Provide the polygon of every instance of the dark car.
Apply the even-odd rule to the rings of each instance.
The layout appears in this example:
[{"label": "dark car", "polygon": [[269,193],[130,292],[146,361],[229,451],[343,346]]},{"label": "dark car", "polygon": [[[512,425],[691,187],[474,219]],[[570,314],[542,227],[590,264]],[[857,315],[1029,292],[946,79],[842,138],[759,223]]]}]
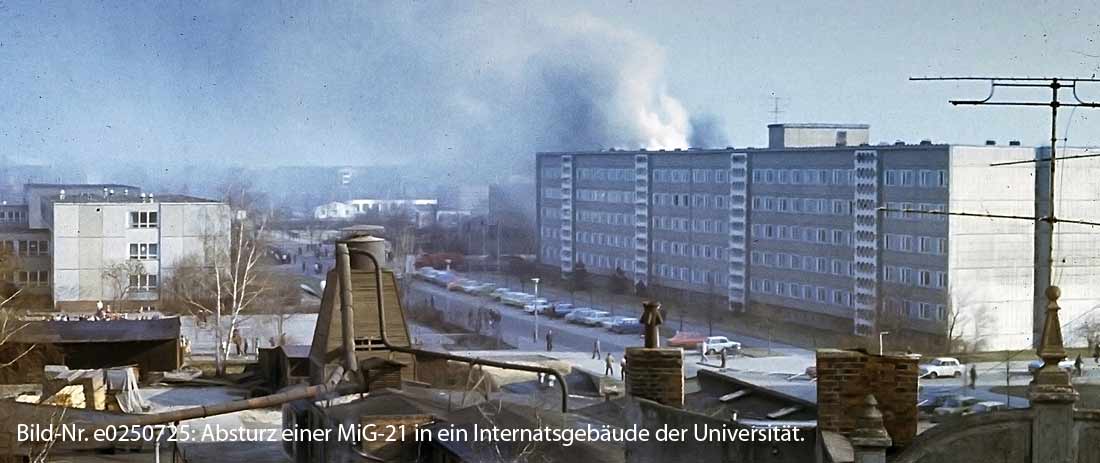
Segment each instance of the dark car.
[{"label": "dark car", "polygon": [[573,304],[567,303],[556,303],[551,310],[546,314],[554,318],[562,318],[572,312],[576,309]]},{"label": "dark car", "polygon": [[635,320],[630,322],[622,322],[612,325],[609,329],[609,331],[619,334],[642,334],[644,331],[644,325]]}]

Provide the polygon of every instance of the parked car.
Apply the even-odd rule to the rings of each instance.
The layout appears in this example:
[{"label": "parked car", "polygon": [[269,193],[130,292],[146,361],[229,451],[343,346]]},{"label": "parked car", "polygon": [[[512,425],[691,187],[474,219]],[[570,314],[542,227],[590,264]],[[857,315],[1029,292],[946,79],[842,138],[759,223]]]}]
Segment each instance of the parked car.
[{"label": "parked car", "polygon": [[1006,408],[1006,404],[998,401],[984,401],[971,405],[968,409],[963,412],[963,415],[968,415],[993,412],[1003,410]]},{"label": "parked car", "polygon": [[741,343],[729,340],[726,336],[710,336],[704,340],[708,354],[716,354],[724,351],[728,354],[739,352],[741,349]]},{"label": "parked car", "polygon": [[937,416],[941,416],[959,414],[966,410],[970,406],[979,402],[979,400],[973,397],[956,395],[949,395],[942,401],[942,405],[933,409],[933,414]]},{"label": "parked car", "polygon": [[642,334],[645,327],[635,318],[629,318],[621,321],[621,322],[610,327],[609,331],[619,334]]},{"label": "parked car", "polygon": [[609,312],[597,310],[589,311],[585,316],[579,318],[580,323],[589,326],[599,326],[602,321],[607,318],[611,316]]},{"label": "parked car", "polygon": [[431,267],[421,267],[415,273],[414,277],[421,280],[430,281],[435,275],[438,271]]},{"label": "parked car", "polygon": [[495,291],[496,285],[492,283],[481,283],[467,291],[469,293],[481,296],[488,296]]},{"label": "parked car", "polygon": [[495,289],[490,293],[490,297],[491,297],[495,300],[500,301],[505,294],[512,292],[509,288],[501,287]]},{"label": "parked car", "polygon": [[919,366],[920,377],[927,377],[931,379],[935,379],[939,377],[961,377],[965,370],[965,366],[960,363],[956,358],[945,357],[933,358],[929,363]]},{"label": "parked car", "polygon": [[464,292],[466,287],[479,283],[473,280],[463,278],[459,278],[447,283],[446,287],[448,291],[453,291]]},{"label": "parked car", "polygon": [[518,292],[510,292],[501,298],[501,302],[505,304],[521,308],[536,298],[534,296],[526,293]]},{"label": "parked car", "polygon": [[687,349],[697,348],[700,343],[704,341],[706,337],[699,333],[682,331],[678,331],[672,338],[669,338],[667,345],[670,347],[679,347]]},{"label": "parked car", "polygon": [[563,318],[568,322],[580,324],[580,318],[586,316],[590,313],[595,311],[594,309],[586,308],[577,308],[572,311]]},{"label": "parked car", "polygon": [[445,286],[452,281],[458,278],[453,272],[443,271],[436,271],[428,280],[433,283],[441,286]]},{"label": "parked car", "polygon": [[[1067,358],[1059,362],[1058,365],[1060,368],[1067,372],[1072,372],[1074,369],[1074,361]],[[1041,368],[1044,362],[1040,359],[1036,359],[1038,360],[1034,360],[1028,364],[1028,371],[1033,375]]]},{"label": "parked car", "polygon": [[548,300],[544,298],[538,298],[533,300],[524,306],[524,311],[529,314],[537,313],[541,314],[545,313],[550,310],[552,306]]},{"label": "parked car", "polygon": [[575,309],[573,304],[567,303],[558,303],[554,305],[553,310],[549,311],[546,315],[556,318],[563,318]]},{"label": "parked car", "polygon": [[622,320],[629,317],[619,316],[608,316],[600,321],[599,324],[600,327],[607,329],[614,325],[618,323]]}]

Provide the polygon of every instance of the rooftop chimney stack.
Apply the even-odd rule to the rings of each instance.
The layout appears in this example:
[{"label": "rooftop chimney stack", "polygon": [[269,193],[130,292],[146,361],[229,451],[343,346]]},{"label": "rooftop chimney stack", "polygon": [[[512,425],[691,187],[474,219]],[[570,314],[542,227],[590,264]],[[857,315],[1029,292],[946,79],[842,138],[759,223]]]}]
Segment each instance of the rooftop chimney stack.
[{"label": "rooftop chimney stack", "polygon": [[869,394],[876,399],[874,407],[881,411],[883,423],[894,446],[904,446],[911,442],[916,434],[918,418],[917,410],[918,368],[919,356],[900,354],[874,355],[861,350],[818,349],[816,358],[817,378],[818,428],[823,431],[839,432],[851,438],[860,437],[860,429],[864,427],[858,411],[868,407],[866,401]]},{"label": "rooftop chimney stack", "polygon": [[988,146],[994,146],[997,144],[996,140],[995,140],[990,139],[985,141],[985,145]]},{"label": "rooftop chimney stack", "polygon": [[66,192],[65,189],[61,189],[59,192],[59,199],[64,200]]},{"label": "rooftop chimney stack", "polygon": [[627,393],[633,396],[650,400],[673,407],[683,407],[685,391],[683,361],[683,351],[679,348],[658,348],[658,338],[654,335],[659,325],[663,323],[663,317],[660,311],[660,303],[653,301],[647,301],[643,303],[644,309],[640,322],[645,326],[646,338],[646,347],[628,347],[625,353],[626,383]]}]

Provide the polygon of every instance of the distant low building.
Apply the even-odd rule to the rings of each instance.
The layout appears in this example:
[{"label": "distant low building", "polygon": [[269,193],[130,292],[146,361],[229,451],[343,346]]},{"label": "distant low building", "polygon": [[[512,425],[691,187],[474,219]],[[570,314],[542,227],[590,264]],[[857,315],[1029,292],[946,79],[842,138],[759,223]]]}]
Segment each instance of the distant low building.
[{"label": "distant low building", "polygon": [[421,214],[433,212],[438,208],[438,201],[434,199],[357,199],[344,202],[333,201],[314,208],[314,218],[318,220],[350,220],[362,215],[373,214],[389,215],[404,212],[408,213],[411,218],[418,218]]}]

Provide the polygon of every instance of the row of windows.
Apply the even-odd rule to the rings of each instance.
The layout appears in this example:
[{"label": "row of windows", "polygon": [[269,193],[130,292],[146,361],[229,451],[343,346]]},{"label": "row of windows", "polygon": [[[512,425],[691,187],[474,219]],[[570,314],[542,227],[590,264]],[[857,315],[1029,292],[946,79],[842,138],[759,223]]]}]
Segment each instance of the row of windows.
[{"label": "row of windows", "polygon": [[588,268],[600,268],[612,270],[616,269],[620,269],[624,271],[633,271],[633,260],[626,258],[583,252],[577,252],[577,260],[584,263]]},{"label": "row of windows", "polygon": [[751,279],[750,284],[751,291],[766,294],[844,307],[853,307],[854,299],[851,292],[847,290],[830,288],[783,281],[775,281],[767,279]]},{"label": "row of windows", "polygon": [[853,234],[850,230],[791,225],[757,224],[753,224],[751,229],[752,239],[766,239],[800,241],[810,243],[828,244],[842,246],[851,246]]},{"label": "row of windows", "polygon": [[634,222],[633,215],[625,213],[606,212],[585,210],[580,210],[577,214],[577,222],[598,223],[612,225],[632,225]]},{"label": "row of windows", "polygon": [[152,211],[142,212],[134,212],[130,212],[130,228],[157,228],[158,224],[158,212]]},{"label": "row of windows", "polygon": [[7,240],[5,241],[0,241],[0,249],[6,253],[11,255],[27,257],[44,256],[48,256],[50,252],[50,242],[47,240]]},{"label": "row of windows", "polygon": [[541,227],[541,238],[554,239],[560,238],[560,228],[552,227]]},{"label": "row of windows", "polygon": [[607,181],[634,181],[634,176],[633,169],[627,168],[578,168],[576,175],[578,179],[585,179]]},{"label": "row of windows", "polygon": [[129,248],[129,258],[133,260],[154,260],[158,258],[159,245],[155,243],[130,243]]},{"label": "row of windows", "polygon": [[634,191],[614,190],[577,189],[576,192],[576,199],[580,201],[602,202],[609,203],[632,203],[634,198]]},{"label": "row of windows", "polygon": [[828,185],[847,186],[853,184],[853,169],[754,169],[752,177],[753,184],[778,184],[801,185]]},{"label": "row of windows", "polygon": [[622,248],[631,248],[631,237],[629,236],[605,233],[581,231],[577,233],[576,242],[581,243],[606,246]]},{"label": "row of windows", "polygon": [[543,167],[541,170],[541,174],[542,178],[549,179],[560,179],[561,177],[562,171],[560,167]]},{"label": "row of windows", "polygon": [[21,210],[13,209],[0,211],[0,222],[25,222],[27,219],[26,212]]},{"label": "row of windows", "polygon": [[894,313],[904,318],[929,320],[933,319],[943,321],[947,319],[947,311],[945,306],[941,304],[935,304],[924,302],[892,298],[885,299],[885,310]]},{"label": "row of windows", "polygon": [[668,280],[689,282],[696,284],[702,284],[725,285],[725,274],[722,272],[669,265],[665,264],[659,264],[655,269],[658,276]]},{"label": "row of windows", "polygon": [[653,228],[659,230],[663,230],[685,232],[689,231],[699,233],[726,233],[728,230],[728,220],[710,219],[690,219],[683,217],[658,216],[653,218]]},{"label": "row of windows", "polygon": [[941,212],[945,211],[945,207],[943,204],[915,203],[887,202],[885,207],[888,209],[885,213],[885,218],[905,220],[942,221],[946,221],[947,216],[938,214],[924,214],[916,212],[898,212],[904,210],[936,211]]},{"label": "row of windows", "polygon": [[129,277],[129,283],[130,289],[141,291],[155,290],[158,286],[158,275],[152,274],[131,274]]},{"label": "row of windows", "polygon": [[20,271],[0,273],[0,281],[7,281],[20,286],[37,287],[49,287],[49,270],[41,270],[39,271]]},{"label": "row of windows", "polygon": [[725,247],[716,245],[693,244],[682,242],[663,240],[654,240],[652,243],[653,252],[662,254],[689,257],[697,258],[712,259],[721,261],[725,260],[728,254]]},{"label": "row of windows", "polygon": [[912,286],[941,289],[947,287],[947,274],[942,271],[938,271],[922,269],[917,269],[901,266],[894,266],[888,265],[884,267],[883,280],[888,282]]},{"label": "row of windows", "polygon": [[[727,209],[730,204],[730,199],[728,195],[714,195],[698,193],[694,194],[680,193],[654,193],[652,200],[653,206],[706,208],[721,209]],[[738,198],[743,200],[743,196]]]},{"label": "row of windows", "polygon": [[729,182],[729,169],[671,169],[663,168],[661,169],[653,169],[653,178],[654,182],[668,183],[715,183],[721,184]]},{"label": "row of windows", "polygon": [[946,188],[948,184],[947,170],[921,170],[899,169],[889,169],[884,172],[883,183],[887,186],[922,187],[927,188]]},{"label": "row of windows", "polygon": [[561,213],[560,208],[552,207],[543,207],[542,210],[542,217],[545,218],[555,219],[561,217]]},{"label": "row of windows", "polygon": [[750,258],[753,265],[768,267],[842,276],[854,276],[854,266],[852,261],[794,254],[753,251]]},{"label": "row of windows", "polygon": [[835,199],[831,200],[820,198],[804,198],[757,196],[752,198],[752,207],[754,211],[763,211],[789,213],[848,216],[852,214],[853,206],[853,201],[845,199]]},{"label": "row of windows", "polygon": [[883,247],[887,250],[893,251],[936,255],[945,255],[947,252],[947,239],[923,236],[892,234],[885,234]]},{"label": "row of windows", "polygon": [[562,193],[560,188],[552,187],[546,187],[542,189],[542,194],[543,198],[550,199],[562,199]]}]

